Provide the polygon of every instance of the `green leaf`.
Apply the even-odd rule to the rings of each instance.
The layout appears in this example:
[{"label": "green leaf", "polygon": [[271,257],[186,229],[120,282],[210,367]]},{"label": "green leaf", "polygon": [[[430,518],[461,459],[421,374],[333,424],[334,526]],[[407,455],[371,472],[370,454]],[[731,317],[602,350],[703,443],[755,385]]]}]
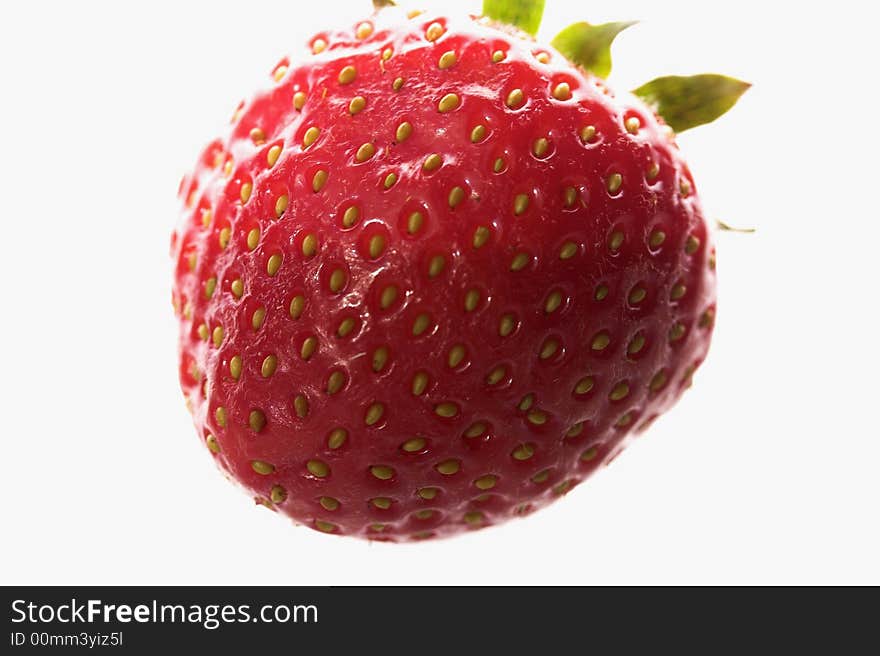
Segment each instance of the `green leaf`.
[{"label": "green leaf", "polygon": [[551,44],[572,62],[600,77],[607,77],[612,68],[610,48],[614,39],[620,32],[636,23],[638,21],[625,21],[593,25],[586,22],[575,23],[562,30],[553,40]]},{"label": "green leaf", "polygon": [[545,5],[545,0],[483,0],[483,15],[497,21],[514,26],[534,36],[539,29]]},{"label": "green leaf", "polygon": [[657,78],[634,90],[633,93],[643,99],[655,109],[671,128],[679,132],[713,121],[728,111],[751,85],[747,83],[733,78],[715,74],[700,74],[692,76],[668,76]]}]

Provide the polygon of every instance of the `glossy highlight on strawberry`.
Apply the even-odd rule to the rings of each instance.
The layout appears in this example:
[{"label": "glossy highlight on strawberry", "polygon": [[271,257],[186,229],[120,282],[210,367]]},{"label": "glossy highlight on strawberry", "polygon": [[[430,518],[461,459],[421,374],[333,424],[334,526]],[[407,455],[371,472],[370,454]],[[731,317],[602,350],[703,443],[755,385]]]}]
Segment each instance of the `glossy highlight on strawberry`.
[{"label": "glossy highlight on strawberry", "polygon": [[452,535],[530,513],[557,498],[614,458],[628,440],[676,402],[709,349],[715,313],[714,249],[691,175],[664,120],[636,96],[612,92],[603,81],[521,33],[483,18],[406,13],[392,6],[349,28],[317,34],[296,57],[279,62],[261,89],[236,109],[228,135],[210,144],[181,185],[182,219],[171,240],[176,273],[172,300],[180,322],[180,381],[200,437],[215,461],[262,504],[319,531],[379,540],[405,541]]}]

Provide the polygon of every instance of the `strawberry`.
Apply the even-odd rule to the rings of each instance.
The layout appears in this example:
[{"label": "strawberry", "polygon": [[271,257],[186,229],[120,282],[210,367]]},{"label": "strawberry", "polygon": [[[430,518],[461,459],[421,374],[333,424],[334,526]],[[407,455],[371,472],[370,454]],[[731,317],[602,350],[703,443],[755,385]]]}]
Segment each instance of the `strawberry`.
[{"label": "strawberry", "polygon": [[[652,103],[611,91],[599,76],[609,70],[608,45],[625,24],[572,26],[551,47],[539,45],[524,32],[489,19],[402,12],[393,6],[350,28],[315,35],[302,60],[284,59],[274,68],[265,87],[236,109],[228,135],[208,145],[179,189],[185,208],[171,244],[176,265],[173,301],[180,320],[180,381],[200,436],[219,466],[266,506],[322,532],[398,541],[450,535],[530,513],[568,491],[618,454],[628,440],[676,402],[707,353],[715,316],[714,251],[693,178],[658,107],[678,130],[709,120],[727,109],[747,85],[723,77],[661,78],[638,91]],[[486,2],[486,13],[534,32],[543,2],[512,16],[509,2]]]}]

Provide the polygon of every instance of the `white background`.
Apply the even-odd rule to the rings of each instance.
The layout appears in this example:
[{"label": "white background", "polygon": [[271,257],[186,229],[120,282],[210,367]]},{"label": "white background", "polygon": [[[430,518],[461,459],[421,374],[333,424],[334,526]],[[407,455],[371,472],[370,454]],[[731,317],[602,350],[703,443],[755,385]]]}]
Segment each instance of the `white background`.
[{"label": "white background", "polygon": [[[659,74],[719,71],[755,84],[729,116],[680,137],[710,217],[759,229],[755,235],[719,234],[720,313],[712,353],[683,402],[610,466],[556,504],[530,518],[450,540],[412,545],[371,544],[299,529],[260,507],[221,477],[194,433],[176,381],[176,329],[170,306],[169,234],[176,220],[176,185],[199,151],[224,125],[237,102],[285,55],[319,28],[355,22],[370,13],[369,0],[236,2],[26,2],[6,4],[0,22],[0,195],[2,320],[0,324],[2,549],[0,581],[5,584],[317,584],[880,583],[880,431],[876,412],[880,364],[877,323],[880,172],[876,95],[876,18],[862,14],[871,3],[548,1],[543,39],[574,20],[644,19],[617,40],[612,85],[628,89]],[[479,11],[479,1],[443,1],[443,6]]]}]

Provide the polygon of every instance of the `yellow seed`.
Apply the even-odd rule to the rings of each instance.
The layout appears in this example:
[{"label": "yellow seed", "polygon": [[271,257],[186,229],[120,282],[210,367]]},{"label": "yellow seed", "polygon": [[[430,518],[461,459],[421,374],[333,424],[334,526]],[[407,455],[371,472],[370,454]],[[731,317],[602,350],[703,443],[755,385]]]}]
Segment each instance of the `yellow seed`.
[{"label": "yellow seed", "polygon": [[373,31],[373,27],[370,23],[366,22],[362,22],[357,26],[355,34],[358,39],[365,39],[372,35]]},{"label": "yellow seed", "polygon": [[267,152],[267,163],[269,168],[273,167],[277,161],[280,155],[282,150],[281,146],[273,145]]},{"label": "yellow seed", "polygon": [[389,60],[392,56],[393,52],[392,48],[389,47],[384,49],[381,55],[382,60],[385,61]]},{"label": "yellow seed", "polygon": [[481,297],[479,290],[475,289],[471,289],[466,292],[464,302],[464,308],[466,312],[472,312],[478,307]]},{"label": "yellow seed", "polygon": [[414,453],[419,452],[425,449],[426,444],[426,440],[423,438],[413,438],[408,440],[401,445],[402,450],[408,453]]},{"label": "yellow seed", "polygon": [[407,230],[410,235],[415,234],[422,228],[424,219],[422,213],[418,211],[410,213],[407,223]]},{"label": "yellow seed", "polygon": [[478,511],[468,511],[463,516],[463,520],[467,523],[473,526],[481,524],[484,521],[485,517],[483,513]]},{"label": "yellow seed", "polygon": [[249,427],[256,432],[260,432],[265,427],[266,421],[265,414],[261,410],[255,409],[250,411],[249,416]]},{"label": "yellow seed", "polygon": [[534,475],[531,479],[533,483],[540,484],[545,482],[548,480],[550,473],[550,469],[546,469]]},{"label": "yellow seed", "polygon": [[328,448],[334,450],[343,446],[347,439],[348,435],[347,430],[340,428],[336,428],[328,435]]},{"label": "yellow seed", "polygon": [[263,362],[261,369],[261,373],[264,378],[268,378],[272,376],[275,372],[277,367],[277,357],[274,355],[267,355]]},{"label": "yellow seed", "polygon": [[393,81],[392,85],[392,89],[395,91],[399,91],[403,86],[405,81],[402,77],[398,77]]},{"label": "yellow seed", "polygon": [[389,498],[383,497],[379,497],[371,500],[371,504],[380,509],[385,510],[391,507],[393,501]]},{"label": "yellow seed", "polygon": [[548,359],[556,354],[559,348],[559,344],[558,340],[552,338],[545,341],[542,346],[539,355],[540,359]]},{"label": "yellow seed", "polygon": [[384,405],[378,402],[373,402],[367,409],[365,416],[365,424],[369,426],[375,425],[376,423],[380,421],[384,414]]},{"label": "yellow seed", "polygon": [[386,190],[391,188],[397,181],[397,175],[392,172],[387,175],[383,183],[383,185]]},{"label": "yellow seed", "polygon": [[631,291],[628,297],[629,304],[635,305],[639,303],[644,300],[647,294],[646,290],[641,287],[634,287]]},{"label": "yellow seed", "polygon": [[609,399],[613,401],[619,401],[628,396],[630,389],[628,384],[624,382],[620,382],[613,388],[609,394]]},{"label": "yellow seed", "polygon": [[342,269],[336,269],[331,274],[329,282],[330,290],[334,293],[340,292],[346,284],[347,280],[347,274]]},{"label": "yellow seed", "polygon": [[536,60],[543,64],[548,64],[550,60],[550,55],[546,52],[539,52],[535,54]]},{"label": "yellow seed", "polygon": [[264,461],[258,460],[252,460],[251,463],[252,470],[261,475],[269,475],[275,472],[275,467],[271,464]]},{"label": "yellow seed", "polygon": [[349,113],[352,115],[356,115],[365,108],[366,104],[366,99],[362,96],[356,96],[350,101],[349,108]]},{"label": "yellow seed", "polygon": [[365,143],[359,147],[356,153],[355,158],[357,162],[362,163],[368,160],[374,156],[375,152],[375,146],[371,143]]},{"label": "yellow seed", "polygon": [[221,448],[215,436],[209,433],[206,438],[206,444],[211,452],[216,454],[221,452]]},{"label": "yellow seed", "polygon": [[429,42],[433,42],[440,38],[445,32],[443,26],[436,22],[430,24],[425,33],[425,37]]},{"label": "yellow seed", "polygon": [[244,290],[243,286],[243,282],[239,279],[235,279],[231,284],[231,290],[233,294],[236,298],[241,298]]},{"label": "yellow seed", "polygon": [[323,461],[317,459],[313,459],[306,462],[306,468],[309,473],[318,478],[323,478],[329,475],[330,471],[330,467]]},{"label": "yellow seed", "polygon": [[345,374],[340,371],[333,371],[328,378],[327,387],[327,393],[331,395],[338,393],[344,385],[346,380]]},{"label": "yellow seed", "polygon": [[544,308],[545,313],[550,314],[557,310],[561,306],[563,299],[562,293],[559,291],[553,291],[547,297]]},{"label": "yellow seed", "polygon": [[622,245],[624,241],[624,234],[619,231],[615,231],[611,233],[609,240],[609,249],[614,252],[618,251]]},{"label": "yellow seed", "polygon": [[258,307],[254,312],[251,319],[252,326],[254,330],[259,330],[263,324],[266,316],[266,309],[263,307]]},{"label": "yellow seed", "polygon": [[313,42],[312,46],[312,50],[313,54],[318,54],[322,52],[327,46],[327,42],[322,38],[318,38]]},{"label": "yellow seed", "polygon": [[588,125],[583,128],[580,133],[580,138],[582,142],[586,144],[591,142],[595,139],[597,132],[596,128],[592,125]]},{"label": "yellow seed", "polygon": [[210,226],[211,219],[212,217],[212,213],[210,209],[207,209],[202,212],[202,225],[206,228]]},{"label": "yellow seed", "polygon": [[457,345],[451,348],[448,355],[448,366],[453,369],[459,366],[465,359],[467,352],[464,346],[460,345]]},{"label": "yellow seed", "polygon": [[240,193],[240,197],[242,204],[247,203],[251,195],[252,191],[252,183],[246,182],[241,185]]},{"label": "yellow seed", "polygon": [[686,197],[690,195],[691,189],[690,183],[686,178],[681,178],[679,185],[679,190],[682,197]]},{"label": "yellow seed", "polygon": [[296,295],[291,300],[289,307],[289,314],[291,318],[295,320],[299,319],[303,312],[305,307],[305,298],[301,295]]},{"label": "yellow seed", "polygon": [[700,244],[700,240],[691,234],[686,240],[685,251],[686,254],[691,255],[695,253],[699,248]]},{"label": "yellow seed", "polygon": [[319,192],[324,186],[326,183],[328,178],[328,174],[326,170],[320,169],[315,174],[312,181],[312,188],[315,193]]},{"label": "yellow seed", "polygon": [[454,459],[450,459],[437,464],[435,468],[438,472],[444,475],[452,475],[456,473],[460,470],[460,462]]},{"label": "yellow seed", "polygon": [[267,262],[267,272],[269,276],[274,276],[280,268],[282,261],[282,256],[279,254],[273,254]]},{"label": "yellow seed", "polygon": [[294,94],[293,99],[293,106],[297,111],[301,111],[303,108],[307,99],[306,93],[299,91]]},{"label": "yellow seed", "polygon": [[580,461],[587,462],[594,460],[599,450],[595,447],[591,447],[583,452],[580,457]]},{"label": "yellow seed", "polygon": [[344,319],[341,321],[337,330],[337,334],[340,338],[344,338],[348,336],[354,329],[356,324],[354,319],[349,317]]},{"label": "yellow seed", "polygon": [[487,490],[492,488],[496,485],[497,481],[497,476],[489,474],[490,475],[485,475],[475,480],[474,483],[475,487],[481,490]]},{"label": "yellow seed", "polygon": [[309,257],[313,256],[316,254],[318,247],[318,241],[316,235],[310,233],[305,236],[302,243],[302,252],[304,256]]},{"label": "yellow seed", "polygon": [[423,169],[426,171],[433,171],[437,169],[441,166],[442,162],[442,158],[439,154],[433,153],[426,158],[423,164]]},{"label": "yellow seed", "polygon": [[683,337],[686,331],[685,326],[681,323],[674,323],[669,332],[669,340],[670,342],[679,340]]},{"label": "yellow seed", "polygon": [[398,288],[394,285],[388,285],[382,291],[380,297],[380,305],[381,309],[386,310],[394,303],[398,295]]},{"label": "yellow seed", "polygon": [[302,143],[304,149],[310,147],[317,140],[320,135],[320,129],[314,126],[308,128],[304,134],[303,138]]},{"label": "yellow seed", "polygon": [[216,409],[215,414],[215,419],[217,423],[221,428],[226,427],[227,423],[226,418],[226,412],[225,408],[221,406]]},{"label": "yellow seed", "polygon": [[313,336],[305,338],[301,347],[300,355],[303,360],[309,360],[312,356],[317,348],[318,345],[317,338]]},{"label": "yellow seed", "polygon": [[572,94],[571,93],[570,84],[563,82],[556,85],[552,93],[554,98],[558,100],[563,101],[570,99]]},{"label": "yellow seed", "polygon": [[506,314],[501,317],[499,325],[499,335],[503,337],[509,336],[516,328],[517,324],[515,316],[511,314]]},{"label": "yellow seed", "polygon": [[414,513],[414,517],[419,520],[425,520],[429,519],[434,515],[434,511],[429,509],[424,509],[426,510],[421,510]]},{"label": "yellow seed", "polygon": [[610,194],[616,194],[620,189],[622,185],[623,180],[621,174],[617,173],[612,173],[609,177],[607,181],[607,189]]},{"label": "yellow seed", "polygon": [[630,117],[625,120],[625,129],[631,134],[636,134],[639,130],[641,125],[640,120],[636,117]]},{"label": "yellow seed", "polygon": [[560,259],[565,260],[569,259],[575,255],[578,251],[578,245],[573,242],[569,241],[564,244],[560,250],[559,257]]},{"label": "yellow seed", "polygon": [[321,520],[315,519],[315,526],[319,531],[327,533],[333,533],[337,527],[332,523]]},{"label": "yellow seed", "polygon": [[649,246],[655,249],[662,245],[665,240],[666,236],[664,232],[660,230],[653,230],[649,236]]},{"label": "yellow seed", "polygon": [[293,403],[295,412],[297,416],[301,419],[307,417],[309,410],[309,406],[308,399],[304,395],[300,394],[295,397]]},{"label": "yellow seed", "polygon": [[354,226],[357,222],[359,218],[360,213],[358,207],[354,206],[349,206],[345,211],[343,215],[342,221],[344,228],[350,228]]},{"label": "yellow seed", "polygon": [[255,145],[259,145],[265,142],[265,134],[263,130],[257,127],[251,129],[249,135],[252,141]]},{"label": "yellow seed", "polygon": [[631,340],[627,348],[627,355],[634,355],[640,352],[643,348],[646,342],[645,338],[640,332]]},{"label": "yellow seed", "polygon": [[493,171],[496,173],[501,173],[505,168],[505,161],[502,156],[495,159],[493,166]]},{"label": "yellow seed", "polygon": [[506,56],[505,52],[499,50],[495,50],[492,55],[492,61],[495,63],[499,63],[504,60]]},{"label": "yellow seed", "polygon": [[630,411],[621,416],[619,420],[615,424],[615,426],[620,428],[624,427],[628,425],[633,421],[634,417],[634,412]]},{"label": "yellow seed", "polygon": [[270,493],[270,498],[273,503],[279,504],[286,500],[287,496],[287,492],[285,488],[279,485],[276,485],[271,488]]},{"label": "yellow seed", "polygon": [[284,65],[280,66],[274,71],[273,78],[277,83],[286,75],[288,68]]},{"label": "yellow seed", "polygon": [[260,230],[257,228],[253,228],[248,232],[246,241],[248,249],[252,251],[256,248],[259,242],[260,234]]},{"label": "yellow seed", "polygon": [[428,314],[423,313],[418,315],[413,323],[412,330],[413,335],[418,336],[425,332],[430,324],[430,318]]},{"label": "yellow seed", "polygon": [[326,496],[322,496],[319,501],[320,505],[326,510],[332,512],[338,509],[340,504],[338,500],[332,497]]},{"label": "yellow seed", "polygon": [[388,357],[388,348],[384,346],[381,346],[374,351],[372,359],[372,370],[377,373],[384,369],[387,363]]},{"label": "yellow seed", "polygon": [[686,286],[681,283],[677,283],[672,289],[670,295],[671,300],[678,300],[684,296],[686,292]]},{"label": "yellow seed", "polygon": [[518,216],[523,214],[528,207],[529,203],[529,196],[526,194],[517,194],[514,199],[514,203],[513,207],[514,215]]},{"label": "yellow seed", "polygon": [[578,381],[578,382],[575,386],[574,390],[576,394],[581,395],[588,393],[594,386],[594,380],[591,376],[587,376]]},{"label": "yellow seed", "polygon": [[481,436],[485,434],[487,429],[487,425],[483,422],[475,422],[465,431],[464,436],[467,438],[473,438]]},{"label": "yellow seed", "polygon": [[486,379],[486,383],[491,386],[493,386],[497,384],[503,379],[506,374],[506,368],[498,366],[494,369],[487,375]]},{"label": "yellow seed", "polygon": [[439,112],[444,113],[457,109],[460,105],[460,100],[458,94],[450,93],[443,96],[438,105]]},{"label": "yellow seed", "polygon": [[653,376],[649,384],[649,387],[652,392],[658,391],[664,387],[667,381],[667,377],[665,372],[661,370]]},{"label": "yellow seed", "polygon": [[574,207],[577,200],[578,194],[578,190],[574,187],[570,186],[563,189],[563,197],[564,205],[568,208]]},{"label": "yellow seed", "polygon": [[427,374],[423,372],[418,372],[413,378],[411,388],[413,395],[418,396],[422,395],[426,389],[429,381]]},{"label": "yellow seed", "polygon": [[457,61],[457,57],[455,52],[450,50],[442,54],[438,61],[438,67],[441,69],[447,69],[453,66]]},{"label": "yellow seed", "polygon": [[652,162],[650,166],[647,171],[646,176],[649,181],[652,181],[658,177],[660,170],[660,165],[656,162]]},{"label": "yellow seed", "polygon": [[601,332],[596,335],[593,339],[591,344],[591,348],[595,351],[601,351],[605,349],[610,343],[610,338],[607,333]]},{"label": "yellow seed", "polygon": [[412,133],[413,128],[411,123],[404,121],[398,125],[395,135],[396,142],[400,143],[406,140]]},{"label": "yellow seed", "polygon": [[286,195],[282,195],[276,200],[275,209],[276,217],[280,217],[286,210],[288,206],[289,202],[289,197]]},{"label": "yellow seed", "polygon": [[524,102],[525,98],[522,90],[517,88],[511,91],[508,95],[506,99],[505,103],[508,108],[515,109],[521,106]]},{"label": "yellow seed", "polygon": [[475,229],[473,237],[473,244],[474,248],[480,248],[485,245],[488,241],[491,234],[489,228],[484,226],[480,226]]},{"label": "yellow seed", "polygon": [[521,252],[516,254],[512,260],[510,267],[510,271],[519,271],[526,267],[530,260],[530,256],[525,253]]},{"label": "yellow seed", "polygon": [[454,403],[448,402],[443,402],[436,405],[434,409],[436,414],[441,417],[448,418],[456,416],[458,413],[458,407]]},{"label": "yellow seed", "polygon": [[473,128],[470,135],[470,139],[473,143],[477,143],[481,141],[486,137],[487,129],[485,126],[480,124]]},{"label": "yellow seed", "polygon": [[356,69],[353,66],[349,65],[343,68],[340,72],[338,76],[338,81],[341,85],[345,85],[349,84],[354,81],[357,75]]},{"label": "yellow seed", "polygon": [[526,411],[530,409],[534,402],[534,394],[528,394],[519,402],[518,408],[522,411]]},{"label": "yellow seed", "polygon": [[378,258],[384,251],[385,247],[385,238],[381,235],[374,235],[369,242],[368,249],[370,257],[374,259]]},{"label": "yellow seed", "polygon": [[534,454],[534,449],[533,445],[529,444],[522,444],[514,450],[511,454],[513,458],[520,461],[524,461],[530,459]]},{"label": "yellow seed", "polygon": [[465,196],[465,190],[459,186],[453,187],[448,196],[448,203],[450,208],[454,208],[460,204],[464,200]]},{"label": "yellow seed", "polygon": [[434,278],[438,276],[444,270],[445,266],[445,258],[441,255],[436,255],[431,258],[429,265],[429,269],[428,273],[430,278]]},{"label": "yellow seed", "polygon": [[221,346],[224,336],[224,330],[222,326],[216,326],[212,332],[212,340],[215,348],[219,348]]},{"label": "yellow seed", "polygon": [[198,335],[203,341],[207,341],[209,338],[209,330],[206,324],[203,323],[198,326]]},{"label": "yellow seed", "polygon": [[233,162],[231,158],[225,162],[223,170],[224,174],[227,178],[231,176],[233,169]]},{"label": "yellow seed", "polygon": [[231,377],[235,380],[239,380],[242,370],[242,359],[240,355],[235,355],[230,359],[229,366],[229,370]]},{"label": "yellow seed", "polygon": [[437,488],[429,487],[418,489],[418,494],[421,498],[426,500],[430,500],[434,499],[437,495],[439,491]]},{"label": "yellow seed", "polygon": [[395,473],[394,469],[388,466],[382,465],[375,465],[370,468],[371,474],[376,478],[380,480],[387,480],[392,479]]},{"label": "yellow seed", "polygon": [[539,158],[545,156],[549,148],[549,142],[546,138],[542,137],[534,141],[532,150],[534,155]]}]

